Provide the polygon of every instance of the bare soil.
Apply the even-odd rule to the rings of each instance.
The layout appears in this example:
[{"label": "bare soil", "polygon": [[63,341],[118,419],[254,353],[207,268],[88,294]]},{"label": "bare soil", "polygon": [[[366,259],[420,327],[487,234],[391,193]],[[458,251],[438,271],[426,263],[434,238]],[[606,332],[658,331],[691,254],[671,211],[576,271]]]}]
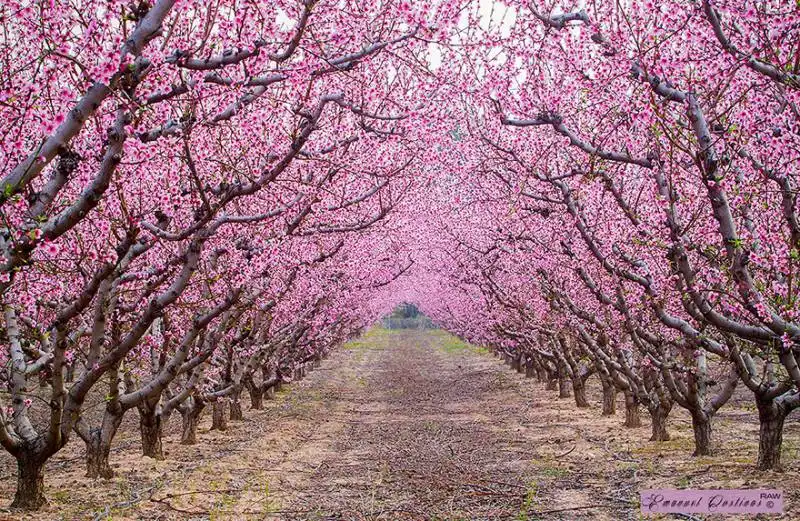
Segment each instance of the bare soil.
[{"label": "bare soil", "polygon": [[[135,412],[126,420],[111,458],[118,475],[109,481],[83,478],[83,446],[74,440],[50,462],[45,478],[50,505],[34,515],[0,509],[0,520],[144,519],[385,520],[639,520],[638,490],[642,488],[780,488],[787,494],[787,511],[781,519],[800,519],[800,466],[797,455],[800,444],[800,426],[795,418],[788,419],[784,439],[784,472],[755,472],[758,420],[746,396],[723,409],[715,423],[716,456],[693,459],[690,417],[676,408],[669,421],[671,442],[650,442],[646,411],[642,410],[643,428],[623,428],[624,406],[619,400],[617,416],[601,418],[598,383],[590,382],[591,409],[577,409],[572,399],[556,399],[557,394],[513,371],[491,355],[439,331],[375,330],[335,353],[305,379],[283,390],[260,411],[245,411],[246,420],[230,423],[227,432],[210,431],[210,413],[205,415],[196,446],[180,446],[177,415],[165,435],[166,462],[140,457]],[[17,469],[5,453],[0,458],[0,504],[10,504]]]}]

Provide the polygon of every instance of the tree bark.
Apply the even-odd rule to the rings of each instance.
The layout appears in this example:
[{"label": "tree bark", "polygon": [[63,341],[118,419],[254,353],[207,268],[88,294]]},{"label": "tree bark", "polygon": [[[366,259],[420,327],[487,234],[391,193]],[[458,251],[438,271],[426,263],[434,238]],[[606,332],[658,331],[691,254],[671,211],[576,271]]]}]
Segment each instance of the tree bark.
[{"label": "tree bark", "polygon": [[225,399],[219,399],[214,401],[212,405],[212,421],[211,430],[227,431],[227,420],[225,414]]},{"label": "tree bark", "polygon": [[517,355],[515,355],[511,357],[511,363],[510,363],[512,370],[519,372],[521,371],[521,357]]},{"label": "tree bark", "polygon": [[116,433],[123,419],[124,411],[115,409],[106,411],[100,428],[95,430],[91,431],[88,440],[84,440],[86,444],[86,460],[87,470],[86,477],[95,479],[99,478],[110,479],[114,476],[114,472],[110,466],[109,459],[111,444]]},{"label": "tree bark", "polygon": [[17,459],[18,472],[16,493],[10,508],[28,510],[37,510],[47,503],[44,493],[44,462],[26,452],[22,452]]},{"label": "tree bark", "polygon": [[205,404],[201,402],[199,403],[195,402],[185,409],[181,411],[182,419],[182,434],[180,443],[183,445],[192,445],[197,443],[196,433],[200,415],[205,406]]},{"label": "tree bark", "polygon": [[586,397],[585,384],[583,380],[580,376],[576,376],[571,379],[572,383],[573,392],[576,405],[579,408],[587,408],[590,406],[588,401]]},{"label": "tree bark", "polygon": [[695,442],[695,450],[692,456],[707,456],[712,455],[713,451],[712,444],[712,431],[710,418],[705,413],[699,412],[692,412],[692,424]]},{"label": "tree bark", "polygon": [[230,405],[230,421],[243,421],[243,413],[240,400],[241,390],[240,390],[233,393]]},{"label": "tree bark", "polygon": [[757,467],[760,470],[780,470],[780,463],[782,444],[782,438],[784,423],[787,413],[786,409],[774,400],[757,400],[757,406],[759,414],[760,427],[759,432],[759,449]]},{"label": "tree bark", "polygon": [[92,439],[86,443],[86,462],[87,468],[86,477],[94,479],[100,478],[105,479],[110,479],[114,477],[114,472],[109,463],[110,448],[110,444],[104,443],[99,431],[92,433]]},{"label": "tree bark", "polygon": [[543,383],[549,382],[548,381],[548,376],[547,371],[544,367],[540,367],[537,371],[537,378],[538,382]]},{"label": "tree bark", "polygon": [[263,409],[263,391],[261,387],[252,382],[248,384],[248,392],[250,397],[251,405],[251,409],[255,410],[259,410]]},{"label": "tree bark", "polygon": [[161,416],[151,409],[144,410],[140,408],[140,430],[142,450],[143,456],[149,457],[158,460],[164,460],[162,440],[162,421]]},{"label": "tree bark", "polygon": [[570,392],[570,388],[567,382],[568,379],[563,375],[559,375],[558,382],[559,398],[569,398],[571,394]]},{"label": "tree bark", "polygon": [[670,441],[670,436],[666,428],[668,416],[671,411],[660,404],[656,406],[648,408],[651,418],[652,433],[650,441]]},{"label": "tree bark", "polygon": [[612,383],[609,382],[604,379],[601,379],[602,387],[602,416],[613,416],[616,411],[616,398],[617,390]]},{"label": "tree bark", "polygon": [[637,428],[641,426],[641,421],[639,411],[639,404],[634,395],[630,392],[625,392],[625,421],[623,425],[630,428]]},{"label": "tree bark", "polygon": [[532,378],[536,376],[537,376],[537,372],[534,366],[533,365],[532,361],[528,360],[525,365],[525,377],[528,378]]}]

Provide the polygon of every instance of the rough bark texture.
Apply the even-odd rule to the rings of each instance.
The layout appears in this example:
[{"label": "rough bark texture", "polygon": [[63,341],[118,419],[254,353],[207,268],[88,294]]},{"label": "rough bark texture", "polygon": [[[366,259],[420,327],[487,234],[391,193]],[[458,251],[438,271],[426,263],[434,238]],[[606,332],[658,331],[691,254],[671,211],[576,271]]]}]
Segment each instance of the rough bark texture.
[{"label": "rough bark texture", "polygon": [[186,445],[192,445],[197,443],[196,433],[200,415],[204,407],[204,404],[193,404],[192,406],[181,412],[182,416],[182,429],[181,444]]},{"label": "rough bark texture", "polygon": [[251,409],[255,410],[259,410],[263,409],[263,391],[260,386],[253,384],[248,384],[248,390],[249,394],[251,403]]},{"label": "rough bark texture", "polygon": [[570,390],[570,386],[567,378],[563,376],[559,376],[558,381],[559,394],[559,398],[569,398],[571,395]]},{"label": "rough bark texture", "polygon": [[144,411],[140,409],[140,430],[142,450],[143,456],[149,457],[158,460],[164,460],[162,441],[162,423],[160,415],[151,410]]},{"label": "rough bark texture", "polygon": [[584,382],[580,376],[577,376],[571,379],[572,385],[576,406],[579,408],[589,408],[589,403],[586,397],[585,386]]},{"label": "rough bark texture", "polygon": [[613,416],[616,411],[616,397],[617,391],[615,387],[609,382],[602,380],[602,416]]},{"label": "rough bark texture", "polygon": [[696,414],[692,414],[692,424],[695,442],[695,450],[692,456],[704,456],[711,455],[713,451],[712,444],[712,432],[710,419],[705,415],[701,413]]},{"label": "rough bark texture", "polygon": [[230,421],[243,421],[243,413],[240,398],[240,392],[238,392],[233,395],[232,400],[230,404]]},{"label": "rough bark texture", "polygon": [[86,477],[97,479],[97,478],[110,479],[114,476],[114,472],[110,466],[109,461],[110,450],[113,439],[122,422],[124,411],[110,408],[106,412],[103,418],[101,428],[91,431],[88,438],[84,440],[86,444],[86,458],[87,470]]},{"label": "rough bark texture", "polygon": [[47,503],[44,493],[44,462],[40,462],[35,458],[23,454],[17,460],[18,475],[17,480],[17,487],[15,497],[10,507],[27,510],[37,510]]},{"label": "rough bark texture", "polygon": [[227,419],[225,413],[225,400],[220,399],[214,402],[212,406],[212,421],[211,430],[227,431]]},{"label": "rough bark texture", "polygon": [[510,357],[510,365],[513,371],[519,371],[521,370],[521,366],[520,357],[515,355],[515,356]]},{"label": "rough bark texture", "polygon": [[661,406],[657,406],[649,409],[651,420],[652,433],[650,441],[670,441],[670,436],[666,428],[668,416],[670,411]]},{"label": "rough bark texture", "polygon": [[91,441],[86,443],[86,462],[87,468],[86,477],[95,479],[99,478],[106,479],[110,479],[114,477],[114,472],[109,463],[110,447],[110,443],[103,442],[98,431]]},{"label": "rough bark texture", "polygon": [[774,401],[763,401],[757,400],[757,404],[759,415],[760,426],[759,433],[759,449],[757,467],[760,470],[780,469],[780,463],[782,444],[782,437],[786,413],[785,409]]},{"label": "rough bark texture", "polygon": [[625,415],[625,421],[623,425],[630,428],[637,428],[642,426],[639,411],[639,405],[632,393],[625,392],[625,404],[626,408]]},{"label": "rough bark texture", "polygon": [[532,378],[536,376],[537,376],[536,370],[535,369],[531,363],[530,362],[526,364],[525,369],[525,377],[528,378]]},{"label": "rough bark texture", "polygon": [[542,383],[548,382],[548,378],[547,371],[544,367],[540,367],[537,371],[537,380]]}]

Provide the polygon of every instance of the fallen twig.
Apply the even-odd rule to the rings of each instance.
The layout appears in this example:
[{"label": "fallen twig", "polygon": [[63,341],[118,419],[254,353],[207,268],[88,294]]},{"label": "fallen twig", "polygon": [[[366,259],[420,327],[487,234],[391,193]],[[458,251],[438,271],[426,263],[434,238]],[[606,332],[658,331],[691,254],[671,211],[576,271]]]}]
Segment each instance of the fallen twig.
[{"label": "fallen twig", "polygon": [[98,521],[109,518],[113,509],[123,508],[135,505],[143,500],[146,493],[150,492],[150,499],[152,495],[158,487],[158,485],[154,485],[140,491],[135,490],[131,492],[131,497],[129,500],[106,506],[102,511],[97,513],[93,519],[93,521]]},{"label": "fallen twig", "polygon": [[558,459],[566,456],[573,452],[577,446],[578,445],[574,445],[573,447],[566,452],[562,454],[555,456],[555,459]]}]

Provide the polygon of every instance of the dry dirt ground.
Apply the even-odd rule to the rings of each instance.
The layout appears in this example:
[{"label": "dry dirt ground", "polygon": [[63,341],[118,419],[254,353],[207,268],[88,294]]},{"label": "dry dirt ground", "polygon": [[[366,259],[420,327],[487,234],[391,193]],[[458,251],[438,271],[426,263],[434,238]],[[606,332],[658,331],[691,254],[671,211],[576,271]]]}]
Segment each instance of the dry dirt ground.
[{"label": "dry dirt ground", "polygon": [[[723,410],[714,428],[720,453],[712,458],[691,458],[691,429],[688,417],[676,408],[670,421],[672,442],[648,443],[649,427],[643,410],[643,428],[624,429],[622,403],[616,417],[600,418],[598,388],[591,387],[592,409],[578,410],[571,399],[558,399],[542,385],[513,372],[486,351],[464,344],[441,331],[390,331],[375,329],[334,354],[304,380],[285,389],[261,411],[247,411],[244,422],[231,423],[227,432],[208,431],[208,417],[201,427],[198,446],[179,446],[176,417],[165,438],[167,461],[158,462],[139,456],[134,413],[121,433],[112,457],[118,475],[110,481],[94,481],[83,477],[82,446],[73,440],[50,464],[45,475],[50,506],[33,516],[0,510],[0,519],[112,519],[116,521],[133,519],[396,520],[638,520],[638,489],[650,487],[718,488],[723,487],[779,488],[787,492],[787,512],[781,519],[800,519],[800,466],[797,452],[800,441],[800,426],[795,418],[786,423],[783,473],[755,473],[757,416],[745,399]],[[5,454],[0,459],[0,504],[8,504],[13,494],[14,466]],[[712,519],[699,516],[682,519]]]}]

